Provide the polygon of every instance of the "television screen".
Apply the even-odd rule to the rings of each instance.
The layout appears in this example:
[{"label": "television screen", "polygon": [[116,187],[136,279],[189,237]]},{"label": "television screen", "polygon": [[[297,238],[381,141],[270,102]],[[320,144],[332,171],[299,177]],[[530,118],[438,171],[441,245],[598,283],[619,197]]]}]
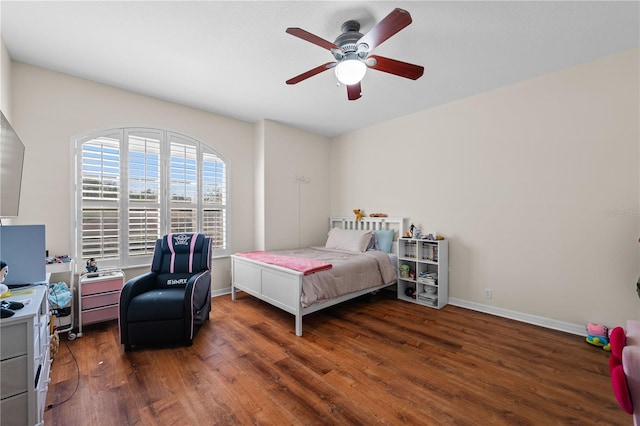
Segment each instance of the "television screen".
[{"label": "television screen", "polygon": [[46,280],[46,256],[45,225],[6,225],[0,227],[0,260],[4,261],[8,266],[8,273],[3,283],[10,287],[14,287],[33,284],[42,282]]},{"label": "television screen", "polygon": [[0,110],[0,217],[18,217],[21,186],[25,147],[11,126],[2,112]]}]

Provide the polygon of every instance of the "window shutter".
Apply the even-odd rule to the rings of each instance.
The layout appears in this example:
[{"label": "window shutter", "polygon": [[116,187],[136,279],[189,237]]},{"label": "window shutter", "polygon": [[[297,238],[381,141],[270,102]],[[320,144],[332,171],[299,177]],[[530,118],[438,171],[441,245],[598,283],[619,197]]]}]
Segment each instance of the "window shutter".
[{"label": "window shutter", "polygon": [[204,152],[202,164],[203,172],[202,176],[203,184],[203,232],[212,238],[212,249],[222,250],[226,250],[226,223],[227,183],[226,179],[227,173],[225,163],[215,154]]},{"label": "window shutter", "polygon": [[149,256],[153,254],[156,240],[161,236],[160,203],[161,174],[160,170],[161,158],[161,134],[157,132],[132,131],[127,133],[128,153],[128,256]]},{"label": "window shutter", "polygon": [[170,204],[171,208],[170,223],[171,232],[194,232],[198,230],[197,214],[198,172],[197,164],[198,159],[196,146],[180,141],[174,136],[170,144],[170,170],[169,174],[170,184]]},{"label": "window shutter", "polygon": [[82,258],[90,258],[112,259],[119,257],[120,230],[119,222],[120,178],[120,139],[115,135],[97,137],[82,144],[81,166],[82,208],[81,226],[82,232],[81,242]]}]

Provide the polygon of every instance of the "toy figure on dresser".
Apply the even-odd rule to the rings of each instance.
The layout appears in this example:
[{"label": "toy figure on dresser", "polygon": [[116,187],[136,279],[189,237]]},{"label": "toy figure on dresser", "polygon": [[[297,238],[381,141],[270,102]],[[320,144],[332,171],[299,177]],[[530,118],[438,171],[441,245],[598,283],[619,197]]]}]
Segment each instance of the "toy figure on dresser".
[{"label": "toy figure on dresser", "polygon": [[[14,311],[24,308],[24,304],[20,302],[10,301],[5,301],[3,300],[0,304],[0,318],[7,318],[12,316],[16,313]],[[7,286],[3,283],[8,272],[8,264],[5,262],[0,260],[0,297],[7,297],[11,294]]]},{"label": "toy figure on dresser", "polygon": [[5,278],[8,273],[8,267],[7,263],[1,260],[0,259],[0,297],[5,297],[9,295],[9,291],[8,286],[4,285],[6,284],[1,284],[2,283],[4,282]]},{"label": "toy figure on dresser", "polygon": [[97,263],[94,258],[90,258],[87,262],[86,265],[86,269],[89,274],[88,277],[97,277],[98,268]]}]

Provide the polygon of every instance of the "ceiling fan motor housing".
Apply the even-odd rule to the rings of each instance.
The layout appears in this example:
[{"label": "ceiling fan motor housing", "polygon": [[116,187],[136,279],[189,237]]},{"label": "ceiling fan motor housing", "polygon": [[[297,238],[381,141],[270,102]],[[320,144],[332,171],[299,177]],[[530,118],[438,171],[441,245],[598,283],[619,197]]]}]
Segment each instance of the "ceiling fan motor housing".
[{"label": "ceiling fan motor housing", "polygon": [[332,53],[337,60],[340,60],[346,56],[353,56],[349,53],[357,53],[360,58],[366,57],[368,46],[365,45],[358,47],[357,42],[364,36],[359,32],[360,26],[360,22],[353,20],[344,22],[341,28],[342,34],[337,37],[334,43],[342,48],[342,52],[333,51]]}]

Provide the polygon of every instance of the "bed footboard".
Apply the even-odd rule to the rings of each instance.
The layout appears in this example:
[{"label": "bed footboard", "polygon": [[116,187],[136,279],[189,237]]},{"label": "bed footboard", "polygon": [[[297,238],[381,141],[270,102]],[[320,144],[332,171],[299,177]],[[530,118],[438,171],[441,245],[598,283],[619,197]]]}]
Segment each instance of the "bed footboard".
[{"label": "bed footboard", "polygon": [[302,336],[302,308],[300,303],[302,290],[302,273],[273,265],[264,264],[245,258],[232,255],[232,299],[236,300],[236,291],[241,290],[296,316],[296,335]]},{"label": "bed footboard", "polygon": [[[247,258],[232,255],[232,280],[231,284],[232,300],[236,300],[236,292],[240,290],[275,306],[295,316],[295,332],[297,336],[302,336],[302,317],[306,315],[381,289],[396,283],[394,282],[372,287],[305,307],[301,305],[303,273],[277,266],[255,261]],[[375,230],[394,229],[397,233],[394,239],[393,252],[397,254],[397,237],[403,235],[405,218],[381,217],[366,217],[358,221],[353,217],[330,217],[329,222],[329,228],[338,227],[346,229]]]}]

